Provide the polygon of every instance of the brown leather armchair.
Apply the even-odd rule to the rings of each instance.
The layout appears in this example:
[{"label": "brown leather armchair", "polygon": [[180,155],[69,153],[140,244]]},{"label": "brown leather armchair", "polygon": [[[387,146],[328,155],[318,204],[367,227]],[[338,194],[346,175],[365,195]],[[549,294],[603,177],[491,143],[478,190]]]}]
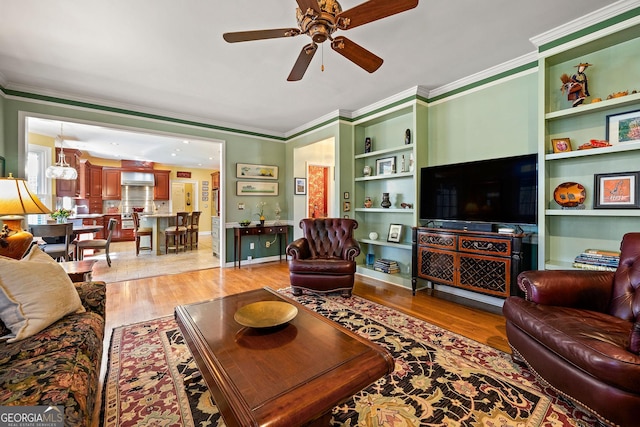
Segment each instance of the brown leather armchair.
[{"label": "brown leather armchair", "polygon": [[351,296],[356,268],[355,258],[360,254],[360,247],[357,241],[353,237],[353,230],[358,227],[357,221],[351,219],[333,218],[323,218],[321,219],[302,219],[299,224],[303,231],[303,237],[294,241],[287,246],[286,252],[291,258],[289,262],[290,278],[291,287],[294,295],[300,295],[303,289],[319,292],[341,291],[342,295],[347,297]]},{"label": "brown leather armchair", "polygon": [[525,298],[511,296],[504,302],[503,311],[506,318],[507,337],[512,348],[514,360],[525,363],[532,371],[565,397],[594,414],[602,424],[621,426],[639,425],[640,415],[640,289],[640,233],[629,233],[623,236],[619,266],[616,272],[568,270],[525,271],[518,278],[519,287],[525,294]]}]

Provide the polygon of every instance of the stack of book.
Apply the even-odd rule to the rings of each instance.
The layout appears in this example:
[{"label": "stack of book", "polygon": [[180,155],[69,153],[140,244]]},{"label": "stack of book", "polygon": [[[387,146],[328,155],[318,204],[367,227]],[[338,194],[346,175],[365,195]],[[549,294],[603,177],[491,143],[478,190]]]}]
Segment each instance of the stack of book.
[{"label": "stack of book", "polygon": [[615,251],[611,251],[595,249],[587,249],[576,257],[574,261],[573,266],[577,268],[592,270],[611,271],[616,271],[618,266],[620,253]]},{"label": "stack of book", "polygon": [[383,272],[391,274],[401,272],[397,261],[386,259],[377,259],[374,264],[374,270]]}]

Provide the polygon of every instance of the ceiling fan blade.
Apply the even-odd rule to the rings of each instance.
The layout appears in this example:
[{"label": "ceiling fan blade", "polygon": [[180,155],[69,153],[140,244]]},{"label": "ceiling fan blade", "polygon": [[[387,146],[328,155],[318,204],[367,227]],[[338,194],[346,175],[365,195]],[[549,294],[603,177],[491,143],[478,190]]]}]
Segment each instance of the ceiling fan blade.
[{"label": "ceiling fan blade", "polygon": [[393,15],[414,8],[418,5],[419,0],[397,0],[391,2],[387,0],[370,0],[340,13],[337,17],[338,27],[344,30],[349,29]]},{"label": "ceiling fan blade", "polygon": [[289,81],[297,81],[301,80],[305,73],[317,49],[317,45],[311,43],[303,47],[287,79]]},{"label": "ceiling fan blade", "polygon": [[249,41],[285,37],[291,37],[299,35],[302,32],[297,28],[284,28],[280,29],[259,30],[224,33],[223,36],[224,40],[230,43]]},{"label": "ceiling fan blade", "polygon": [[319,14],[321,11],[320,7],[317,0],[296,0],[301,11],[304,13],[310,8]]},{"label": "ceiling fan blade", "polygon": [[339,36],[334,38],[331,44],[332,49],[362,68],[371,73],[375,72],[383,63],[383,59],[377,56],[371,52],[352,41],[342,36]]}]

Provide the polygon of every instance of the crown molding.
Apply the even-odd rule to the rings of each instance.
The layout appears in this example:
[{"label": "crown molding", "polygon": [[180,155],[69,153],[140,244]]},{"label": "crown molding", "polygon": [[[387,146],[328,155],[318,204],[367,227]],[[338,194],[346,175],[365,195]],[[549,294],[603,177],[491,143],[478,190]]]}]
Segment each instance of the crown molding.
[{"label": "crown molding", "polygon": [[621,0],[604,7],[560,26],[529,39],[538,49],[542,46],[586,28],[622,14],[630,10],[640,7],[640,0]]},{"label": "crown molding", "polygon": [[2,90],[2,88],[6,87],[7,83],[6,77],[0,72],[0,90]]},{"label": "crown molding", "polygon": [[[538,54],[536,50],[529,53],[489,68],[475,74],[471,75],[429,91],[428,99],[440,97],[448,93],[457,91],[464,88],[472,86],[484,86],[484,81],[492,79],[501,74],[510,72],[528,64],[538,61]],[[494,80],[502,80],[498,78]]]},{"label": "crown molding", "polygon": [[13,99],[27,99],[31,102],[58,105],[62,105],[68,108],[81,109],[89,111],[99,111],[104,114],[132,117],[153,121],[173,124],[200,129],[205,128],[215,131],[228,134],[243,134],[262,139],[285,141],[285,135],[274,131],[238,125],[237,124],[215,121],[201,117],[187,115],[156,109],[141,107],[137,105],[107,101],[102,99],[77,96],[46,89],[16,84],[8,84],[5,88],[6,97]]},{"label": "crown molding", "polygon": [[359,109],[353,110],[351,119],[355,121],[364,116],[373,114],[375,112],[384,109],[386,113],[389,106],[404,101],[408,98],[412,98],[417,95],[419,86],[416,86],[391,96]]}]

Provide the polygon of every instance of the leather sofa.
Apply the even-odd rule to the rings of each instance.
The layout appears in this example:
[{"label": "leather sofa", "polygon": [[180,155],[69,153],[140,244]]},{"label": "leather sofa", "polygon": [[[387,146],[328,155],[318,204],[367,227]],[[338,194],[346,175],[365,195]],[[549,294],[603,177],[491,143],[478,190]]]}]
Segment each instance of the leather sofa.
[{"label": "leather sofa", "polygon": [[637,426],[640,421],[640,302],[640,233],[630,233],[623,236],[619,266],[616,272],[568,270],[527,271],[519,274],[518,283],[526,297],[511,296],[504,302],[503,311],[506,320],[506,331],[515,361],[526,364],[535,374],[572,402],[592,413],[601,424],[619,426]]},{"label": "leather sofa", "polygon": [[[95,407],[99,404],[99,380],[105,325],[105,296],[106,288],[104,282],[83,282],[74,284],[86,311],[68,315],[32,336],[12,343],[0,342],[0,406],[64,406],[64,418],[65,426],[91,426]],[[3,336],[9,332],[0,320],[0,332]]]},{"label": "leather sofa", "polygon": [[303,289],[319,292],[327,292],[340,291],[345,298],[351,296],[356,268],[355,258],[360,254],[360,247],[357,241],[353,237],[353,232],[358,226],[358,222],[352,219],[336,218],[324,218],[320,219],[302,219],[299,224],[303,231],[303,237],[294,241],[287,246],[286,252],[291,258],[289,262],[290,279],[293,295],[300,295]]}]

